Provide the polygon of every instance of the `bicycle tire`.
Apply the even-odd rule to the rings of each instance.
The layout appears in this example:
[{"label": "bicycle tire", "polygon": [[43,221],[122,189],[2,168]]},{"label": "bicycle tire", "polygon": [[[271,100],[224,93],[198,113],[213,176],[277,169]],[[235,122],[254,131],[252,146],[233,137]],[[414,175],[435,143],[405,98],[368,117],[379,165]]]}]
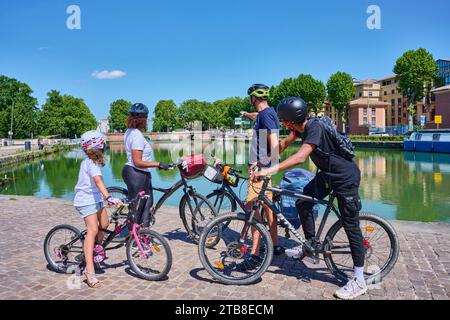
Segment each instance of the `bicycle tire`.
[{"label": "bicycle tire", "polygon": [[207,200],[208,199],[215,209],[217,214],[219,215],[220,214],[221,204],[218,204],[218,207],[216,207],[216,201],[212,201],[213,197],[218,197],[222,195],[228,199],[231,204],[231,206],[230,211],[229,211],[225,213],[232,212],[236,212],[237,210],[237,203],[236,201],[229,192],[226,191],[216,190],[206,196]]},{"label": "bicycle tire", "polygon": [[[128,202],[128,190],[125,188],[114,186],[110,187],[106,187],[111,196],[118,198],[124,202]],[[121,238],[118,234],[111,242],[116,243],[124,243],[130,238],[127,236],[122,236]],[[105,199],[104,204],[105,210],[107,211],[108,217],[110,217],[112,213],[111,214],[110,210],[114,210],[115,211],[119,209],[116,207],[110,207],[107,205],[107,201]],[[126,218],[122,218],[122,223],[125,222]],[[126,230],[122,232],[126,235]]]},{"label": "bicycle tire", "polygon": [[[366,282],[380,281],[392,270],[399,256],[399,242],[398,237],[394,229],[390,223],[384,219],[376,215],[368,213],[360,213],[359,218],[360,221],[366,220],[377,224],[382,227],[387,234],[391,243],[391,248],[388,260],[383,267],[379,269],[379,271],[374,273],[370,276],[366,277]],[[339,220],[332,225],[325,237],[325,249],[323,255],[326,264],[331,273],[337,278],[344,281],[349,281],[349,276],[338,267],[334,261],[331,247],[333,239],[339,230],[343,228],[341,220]]]},{"label": "bicycle tire", "polygon": [[[70,273],[68,274],[74,273],[74,270],[70,270],[70,266],[81,266],[84,262],[84,258],[83,245],[84,243],[81,238],[81,233],[79,229],[73,226],[69,225],[58,225],[51,229],[47,234],[45,238],[43,246],[44,252],[45,257],[49,268],[53,271],[59,273]],[[80,239],[76,240],[81,242],[81,254],[83,254],[83,261],[73,263],[69,266],[65,267],[60,266],[52,259],[49,246],[51,240],[57,231],[65,229],[74,233],[73,239],[78,238]]]},{"label": "bicycle tire", "polygon": [[249,285],[259,280],[269,267],[272,261],[273,255],[273,243],[270,234],[264,225],[259,222],[252,222],[251,225],[255,227],[259,232],[263,242],[266,241],[268,250],[264,260],[262,263],[260,268],[256,273],[249,277],[244,279],[231,279],[223,276],[219,273],[215,272],[215,268],[208,262],[206,251],[207,249],[211,249],[205,243],[207,239],[207,236],[212,229],[216,227],[219,229],[218,225],[229,219],[234,219],[247,222],[248,216],[243,213],[231,213],[227,214],[223,214],[218,216],[208,223],[201,235],[199,240],[198,251],[200,260],[203,266],[210,275],[215,279],[224,284],[231,285]]},{"label": "bicycle tire", "polygon": [[172,265],[172,254],[170,246],[166,239],[163,236],[156,232],[151,230],[146,229],[138,232],[138,237],[143,235],[147,235],[158,240],[158,241],[164,248],[166,255],[166,262],[164,267],[161,272],[156,274],[152,274],[144,273],[137,265],[132,257],[133,245],[135,242],[135,238],[132,236],[128,242],[126,249],[127,259],[130,267],[140,278],[151,281],[157,281],[162,280],[166,277],[170,270]]},{"label": "bicycle tire", "polygon": [[[199,244],[198,243],[200,237],[201,231],[199,227],[193,218],[189,223],[186,213],[186,207],[189,197],[186,193],[180,201],[179,207],[179,211],[180,217],[183,223],[184,228],[185,228],[189,236],[195,244]],[[197,193],[193,193],[189,196],[193,199],[200,200],[198,201],[194,201],[196,204],[196,208],[192,209],[196,212],[198,207],[204,204],[209,208],[207,209],[211,212],[209,219],[213,219],[217,214],[214,208],[205,196]],[[206,217],[199,217],[204,221],[208,218]],[[205,224],[210,223],[208,219]]]}]

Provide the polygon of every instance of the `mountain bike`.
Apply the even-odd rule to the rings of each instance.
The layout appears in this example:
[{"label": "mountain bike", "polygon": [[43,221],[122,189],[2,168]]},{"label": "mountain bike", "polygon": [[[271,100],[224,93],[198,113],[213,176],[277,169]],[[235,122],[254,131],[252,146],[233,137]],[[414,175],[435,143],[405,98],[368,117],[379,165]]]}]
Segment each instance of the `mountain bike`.
[{"label": "mountain bike", "polygon": [[[273,246],[271,237],[265,224],[255,217],[255,211],[258,207],[258,202],[264,203],[276,214],[277,218],[302,245],[303,254],[299,261],[306,257],[315,263],[319,263],[321,253],[328,268],[333,275],[340,280],[346,281],[353,275],[353,265],[349,242],[343,228],[340,215],[334,204],[336,195],[332,191],[327,200],[321,200],[288,190],[268,186],[270,178],[264,178],[258,197],[254,203],[251,211],[223,214],[215,218],[205,227],[199,241],[198,252],[202,264],[211,276],[223,284],[244,285],[254,283],[266,272],[271,263],[273,256]],[[365,278],[368,283],[379,283],[391,271],[397,260],[399,253],[399,241],[395,231],[390,223],[378,216],[366,213],[360,213],[359,219],[364,238],[365,268]],[[319,228],[313,241],[306,241],[285,217],[282,212],[278,201],[274,202],[268,199],[265,192],[271,192],[275,195],[287,196],[315,203],[326,207]],[[260,262],[254,269],[240,268],[246,262],[251,250],[254,241],[253,236],[258,236],[260,240],[259,252]],[[321,237],[331,211],[339,218],[328,230],[324,238]],[[214,247],[206,246],[206,240],[212,237],[217,239]]]},{"label": "mountain bike", "polygon": [[[188,234],[188,237],[197,245],[201,232],[208,222],[217,215],[214,208],[206,197],[196,192],[196,191],[192,186],[188,184],[188,180],[182,172],[181,164],[171,164],[170,167],[172,169],[176,167],[180,170],[180,179],[170,187],[168,189],[156,187],[151,188],[155,191],[162,193],[162,197],[158,201],[151,210],[151,225],[154,225],[156,221],[156,213],[169,197],[170,198],[178,189],[182,188],[184,194],[180,200],[179,205],[179,214],[184,227]],[[110,194],[120,199],[125,199],[128,197],[128,193],[127,189],[119,187],[109,187],[108,190]]]},{"label": "mountain bike", "polygon": [[[136,223],[136,214],[132,211],[126,209],[132,204],[145,202],[149,196],[142,192],[130,202],[116,208],[110,219],[110,224],[113,225],[113,230],[101,229],[107,238],[101,243],[96,243],[94,251],[94,260],[99,266],[101,261],[105,259],[107,251],[123,247],[124,243],[116,244],[115,246],[109,247],[113,240],[125,230],[130,230],[129,235],[126,239],[126,251],[128,263],[132,270],[141,278],[147,280],[160,280],[164,278],[170,270],[172,263],[172,253],[169,244],[161,235],[154,231],[149,229],[143,229],[140,225]],[[73,273],[85,267],[83,244],[88,230],[81,231],[77,228],[70,225],[58,225],[49,231],[44,242],[44,253],[50,269],[59,273]]]}]

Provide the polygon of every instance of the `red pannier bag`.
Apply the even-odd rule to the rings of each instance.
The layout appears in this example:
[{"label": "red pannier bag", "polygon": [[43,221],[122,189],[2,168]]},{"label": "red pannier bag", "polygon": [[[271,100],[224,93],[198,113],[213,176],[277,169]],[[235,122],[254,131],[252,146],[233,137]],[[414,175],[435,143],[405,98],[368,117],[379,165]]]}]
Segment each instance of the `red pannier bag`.
[{"label": "red pannier bag", "polygon": [[193,155],[182,157],[178,166],[179,166],[182,176],[187,179],[194,179],[202,175],[206,169],[207,165],[205,157],[202,153],[201,155]]}]

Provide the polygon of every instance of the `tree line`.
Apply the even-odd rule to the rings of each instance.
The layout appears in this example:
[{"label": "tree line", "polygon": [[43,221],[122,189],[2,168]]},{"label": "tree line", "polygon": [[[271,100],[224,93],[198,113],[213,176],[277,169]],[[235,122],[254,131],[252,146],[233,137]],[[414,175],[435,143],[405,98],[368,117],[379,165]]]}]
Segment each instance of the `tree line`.
[{"label": "tree line", "polygon": [[[234,119],[240,116],[240,111],[254,112],[255,111],[251,105],[248,97],[244,98],[240,97],[232,97],[212,102],[201,101],[194,99],[188,100],[177,106],[173,100],[162,100],[157,103],[154,110],[153,125],[153,131],[158,132],[166,132],[178,129],[192,128],[195,121],[202,121],[203,129],[220,128],[232,128],[234,125]],[[308,103],[310,110],[316,114],[322,112],[327,97],[340,113],[352,98],[354,93],[353,81],[351,75],[343,72],[338,72],[331,76],[326,85],[321,81],[308,74],[301,74],[294,78],[289,78],[282,80],[278,85],[270,87],[270,93],[269,104],[275,108],[282,98],[296,96],[301,97]]]},{"label": "tree line", "polygon": [[46,102],[39,109],[37,99],[32,96],[33,92],[31,88],[26,84],[15,79],[4,76],[0,76],[0,137],[7,137],[12,125],[13,137],[21,139],[39,136],[50,136],[55,135],[66,138],[72,138],[79,137],[83,132],[97,128],[97,123],[96,119],[83,99],[74,97],[70,95],[63,95],[59,92],[55,90],[48,91]]},{"label": "tree line", "polygon": [[[57,135],[61,137],[73,138],[97,127],[97,121],[83,99],[52,90],[48,92],[45,103],[39,108],[37,99],[32,96],[33,92],[28,85],[15,79],[0,75],[0,137],[6,137],[11,128],[11,114],[13,114],[12,129],[14,138],[27,138],[40,135]],[[200,120],[204,129],[229,128],[234,127],[234,119],[240,116],[240,111],[255,112],[247,97],[231,97],[213,102],[192,99],[182,102],[179,106],[172,100],[160,100],[154,107],[152,130],[162,132],[193,128]],[[294,78],[287,78],[270,88],[270,105],[274,108],[283,97],[298,96],[307,101],[312,112],[320,114],[326,101],[335,108],[339,118],[344,124],[350,101],[354,98],[355,90],[353,76],[344,72],[335,72],[325,84],[311,75],[301,74]],[[428,96],[437,79],[438,66],[431,54],[422,48],[405,52],[396,62],[393,70],[399,83],[399,90],[407,100],[410,130],[412,126],[411,119],[415,112],[414,106],[422,99]],[[126,128],[126,119],[132,102],[122,99],[111,102],[108,118],[111,132],[124,132]]]}]

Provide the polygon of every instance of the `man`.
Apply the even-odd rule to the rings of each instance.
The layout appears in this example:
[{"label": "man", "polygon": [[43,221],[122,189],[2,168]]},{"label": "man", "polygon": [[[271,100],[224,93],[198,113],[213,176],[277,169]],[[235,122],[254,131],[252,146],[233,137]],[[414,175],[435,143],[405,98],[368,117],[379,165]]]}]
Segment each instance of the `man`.
[{"label": "man", "polygon": [[[262,84],[254,84],[247,91],[252,105],[258,112],[252,113],[241,112],[243,116],[255,121],[251,145],[249,162],[250,166],[249,172],[252,172],[256,167],[269,168],[272,163],[272,159],[278,160],[278,151],[279,121],[275,110],[269,106],[268,102],[269,94],[269,87]],[[262,259],[259,256],[259,249],[260,237],[258,231],[252,229],[253,244],[250,256],[237,267],[242,271],[254,269],[260,265]],[[263,205],[265,216],[268,220],[269,228],[274,246],[274,254],[279,255],[284,251],[282,247],[278,245],[277,220],[272,211],[265,205]],[[246,200],[246,209],[250,211],[255,200],[257,199],[259,190],[262,186],[262,182],[255,182],[249,181]],[[254,215],[260,219],[260,215],[257,210]],[[267,195],[270,199],[273,195],[268,192]]]},{"label": "man", "polygon": [[[315,198],[324,199],[333,189],[337,197],[339,210],[342,218],[343,226],[349,240],[354,267],[354,277],[343,287],[336,291],[335,295],[339,298],[346,299],[352,299],[365,293],[367,289],[364,277],[364,257],[363,238],[358,219],[361,203],[358,191],[360,180],[360,171],[355,162],[340,155],[331,136],[326,130],[323,123],[315,118],[308,120],[308,109],[304,100],[295,97],[283,99],[279,104],[277,110],[278,117],[288,129],[292,130],[292,134],[279,143],[282,151],[295,140],[296,136],[301,136],[303,143],[298,152],[279,164],[254,174],[252,179],[257,181],[259,177],[271,175],[277,172],[286,170],[304,162],[309,156],[320,171],[316,176],[304,189],[304,194]],[[313,202],[297,201],[296,205],[300,216],[306,240],[314,246],[315,228],[312,210]],[[295,258],[301,257],[303,252],[302,247],[301,246],[286,250],[286,255]]]}]

